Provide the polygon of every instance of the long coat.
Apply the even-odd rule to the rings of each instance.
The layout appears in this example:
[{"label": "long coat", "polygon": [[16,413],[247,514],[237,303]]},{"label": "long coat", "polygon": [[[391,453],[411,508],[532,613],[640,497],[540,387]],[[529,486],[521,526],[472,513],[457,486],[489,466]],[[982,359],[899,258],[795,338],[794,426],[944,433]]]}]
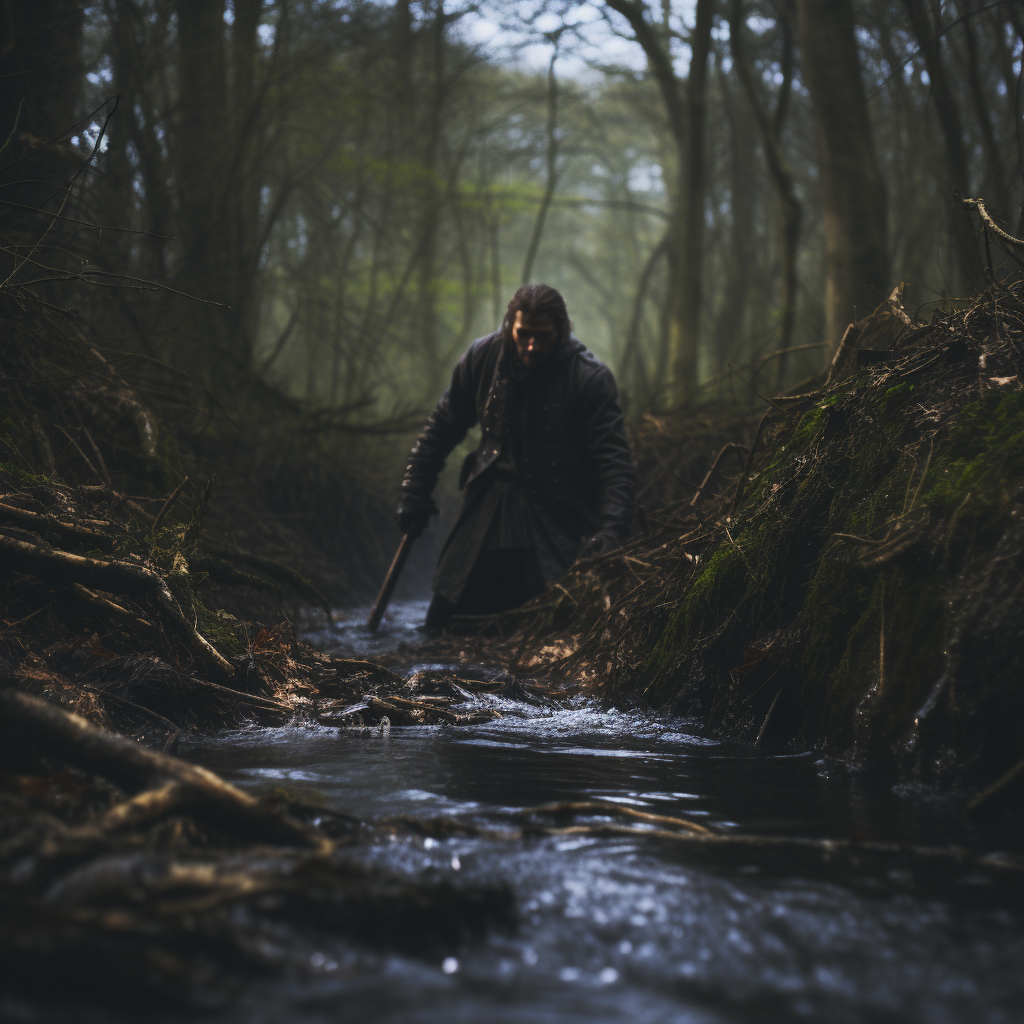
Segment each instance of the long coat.
[{"label": "long coat", "polygon": [[412,450],[402,486],[409,494],[430,495],[448,455],[478,421],[483,429],[480,444],[464,463],[460,486],[465,488],[461,510],[442,552],[433,585],[436,592],[456,603],[481,550],[497,506],[496,461],[504,468],[511,464],[530,513],[534,546],[545,582],[562,575],[575,558],[583,538],[603,530],[622,540],[629,534],[635,488],[635,474],[612,372],[572,336],[561,341],[539,367],[523,372],[509,343],[497,332],[474,341],[455,367],[449,387],[436,406]]}]

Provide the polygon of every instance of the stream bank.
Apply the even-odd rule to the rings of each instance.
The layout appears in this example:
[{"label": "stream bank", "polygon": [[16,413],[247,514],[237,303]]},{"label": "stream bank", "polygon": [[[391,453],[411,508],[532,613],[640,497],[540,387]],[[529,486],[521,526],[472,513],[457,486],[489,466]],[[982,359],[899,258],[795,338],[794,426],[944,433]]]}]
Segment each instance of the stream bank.
[{"label": "stream bank", "polygon": [[741,473],[724,458],[697,495],[641,516],[640,531],[619,553],[580,564],[529,607],[492,621],[523,670],[578,675],[611,702],[631,701],[697,719],[710,734],[770,750],[814,749],[905,781],[981,794],[976,810],[1020,824],[1021,757],[1024,753],[1024,678],[1019,627],[1024,618],[1024,366],[1024,284],[993,284],[979,299],[938,309],[929,323],[914,321],[900,305],[898,289],[867,319],[851,327],[826,380],[812,391],[771,399]]},{"label": "stream bank", "polygon": [[[482,692],[477,699],[503,716],[457,728],[410,726],[379,737],[321,728],[255,730],[189,743],[182,753],[254,795],[284,788],[299,799],[352,813],[374,830],[372,838],[353,852],[360,862],[419,878],[433,877],[482,886],[510,883],[516,923],[451,952],[415,958],[368,953],[327,938],[308,950],[309,972],[294,982],[257,984],[224,1019],[231,1022],[369,1020],[399,1024],[491,1020],[512,1024],[544,1020],[567,1022],[899,1021],[904,1022],[1012,1021],[1024,993],[1015,966],[1024,948],[1020,857],[991,853],[990,840],[969,823],[957,798],[938,798],[910,785],[893,789],[882,772],[853,772],[808,750],[774,755],[701,736],[700,722],[612,708],[583,693],[543,704]],[[358,657],[370,642],[400,676],[433,672],[405,628],[421,611],[416,604],[393,607],[383,635],[371,640],[338,622],[315,638],[332,657]],[[484,673],[486,666],[450,665],[455,675]]]}]

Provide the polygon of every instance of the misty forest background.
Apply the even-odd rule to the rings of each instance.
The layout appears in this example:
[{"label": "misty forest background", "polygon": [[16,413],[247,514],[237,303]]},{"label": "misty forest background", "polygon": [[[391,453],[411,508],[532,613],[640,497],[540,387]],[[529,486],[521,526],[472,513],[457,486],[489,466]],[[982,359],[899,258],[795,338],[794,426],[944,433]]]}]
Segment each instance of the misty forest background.
[{"label": "misty forest background", "polygon": [[220,473],[226,523],[244,507],[298,523],[306,543],[345,564],[337,599],[361,598],[375,586],[395,538],[388,515],[409,443],[469,341],[496,328],[512,291],[524,280],[544,280],[563,291],[579,337],[614,369],[632,427],[715,410],[743,411],[823,370],[848,321],[868,314],[902,280],[910,314],[981,290],[994,257],[957,195],[982,197],[996,221],[1019,238],[1024,232],[1022,41],[1024,8],[1011,0],[595,0],[591,3],[313,0],[5,0],[0,165],[5,288],[71,311],[79,327],[169,424],[178,454],[153,453],[153,487],[173,487],[180,455],[194,478]]}]

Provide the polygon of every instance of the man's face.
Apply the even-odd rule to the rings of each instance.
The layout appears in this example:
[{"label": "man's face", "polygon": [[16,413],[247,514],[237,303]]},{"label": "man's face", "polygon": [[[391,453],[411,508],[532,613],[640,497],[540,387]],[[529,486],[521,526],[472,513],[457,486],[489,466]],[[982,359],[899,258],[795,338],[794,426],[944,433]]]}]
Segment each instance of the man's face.
[{"label": "man's face", "polygon": [[554,346],[557,336],[557,332],[551,319],[546,316],[532,317],[520,310],[516,312],[512,328],[512,336],[519,361],[527,368],[534,368],[547,358]]}]

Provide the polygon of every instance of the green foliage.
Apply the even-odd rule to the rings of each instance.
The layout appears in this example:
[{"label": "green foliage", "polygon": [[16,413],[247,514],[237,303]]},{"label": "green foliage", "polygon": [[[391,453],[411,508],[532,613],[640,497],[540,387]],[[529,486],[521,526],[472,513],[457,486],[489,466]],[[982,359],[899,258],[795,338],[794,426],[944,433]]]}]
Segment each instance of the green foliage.
[{"label": "green foliage", "polygon": [[210,609],[192,594],[191,603],[195,612],[198,631],[212,643],[220,652],[235,657],[245,652],[249,643],[249,624],[221,609]]}]

